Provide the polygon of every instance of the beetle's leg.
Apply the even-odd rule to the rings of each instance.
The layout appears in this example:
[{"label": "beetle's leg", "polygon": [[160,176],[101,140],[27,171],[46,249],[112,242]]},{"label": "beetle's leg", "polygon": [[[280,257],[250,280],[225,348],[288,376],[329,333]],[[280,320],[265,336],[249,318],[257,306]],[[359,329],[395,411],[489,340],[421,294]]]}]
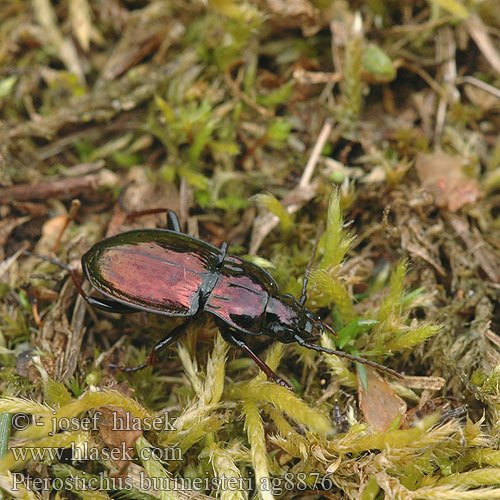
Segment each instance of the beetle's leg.
[{"label": "beetle's leg", "polygon": [[160,213],[167,212],[169,209],[161,208],[149,209],[138,211],[130,211],[125,205],[123,199],[125,194],[127,190],[134,181],[130,181],[123,187],[118,197],[117,201],[120,208],[124,213],[129,220],[142,216],[147,215],[152,215]]},{"label": "beetle's leg", "polygon": [[182,232],[180,226],[179,220],[175,212],[169,209],[165,208],[157,208],[149,209],[138,211],[132,211],[128,210],[123,201],[124,194],[131,183],[130,181],[122,190],[119,196],[117,201],[122,211],[126,214],[126,218],[129,220],[135,219],[135,218],[147,215],[152,215],[162,213],[167,213],[167,229],[180,233]]},{"label": "beetle's leg", "polygon": [[[132,212],[125,210],[122,206],[122,210],[126,213],[126,219],[131,220],[142,216],[158,214],[165,213],[169,214],[171,212],[175,214],[175,213],[168,209],[164,208],[156,208],[148,209],[137,211],[132,211]],[[167,217],[167,224],[169,223],[168,216]],[[169,226],[168,229],[172,229]]]},{"label": "beetle's leg", "polygon": [[222,265],[227,254],[228,246],[227,242],[223,242],[221,245],[220,250],[219,259],[217,263],[217,267],[220,268]]},{"label": "beetle's leg", "polygon": [[301,295],[299,302],[304,305],[307,299],[306,290],[310,272],[312,265],[317,249],[319,242],[320,237],[320,233],[319,228],[317,234],[310,260],[304,276]]},{"label": "beetle's leg", "polygon": [[146,362],[139,365],[132,367],[125,367],[120,365],[116,365],[112,363],[109,363],[108,366],[109,368],[117,370],[126,373],[134,373],[143,369],[150,365]]},{"label": "beetle's leg", "polygon": [[236,333],[232,332],[227,329],[222,329],[221,333],[224,339],[231,344],[242,349],[254,360],[261,370],[265,373],[269,380],[271,380],[284,387],[292,391],[293,391],[292,387],[288,383],[282,379],[263,361],[256,355]]},{"label": "beetle's leg", "polygon": [[148,366],[154,365],[157,361],[159,352],[164,349],[175,341],[183,333],[184,333],[187,327],[190,322],[186,321],[185,323],[175,328],[170,332],[153,347],[149,354],[146,362],[134,367],[125,367],[113,364],[107,365],[112,368],[117,369],[123,372],[129,373],[133,373],[138,371]]},{"label": "beetle's leg", "polygon": [[175,341],[186,331],[187,327],[191,322],[187,321],[175,328],[155,345],[148,356],[147,364],[151,365],[156,363],[158,357],[158,353],[167,347]]},{"label": "beetle's leg", "polygon": [[178,233],[182,233],[180,225],[179,220],[175,212],[169,209],[163,208],[145,209],[147,210],[128,212],[122,207],[122,209],[126,214],[126,219],[131,220],[143,216],[147,215],[151,215],[163,213],[167,212],[167,229]]},{"label": "beetle's leg", "polygon": [[182,233],[179,221],[177,214],[173,211],[171,210],[167,210],[167,229],[171,230],[178,233]]}]

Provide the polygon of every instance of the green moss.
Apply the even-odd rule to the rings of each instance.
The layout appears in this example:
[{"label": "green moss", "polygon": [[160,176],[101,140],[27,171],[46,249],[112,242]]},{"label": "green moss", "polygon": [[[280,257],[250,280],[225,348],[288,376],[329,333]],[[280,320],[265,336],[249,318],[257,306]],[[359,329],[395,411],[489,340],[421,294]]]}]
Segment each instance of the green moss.
[{"label": "green moss", "polygon": [[[259,2],[216,0],[205,2],[121,2],[117,9],[83,0],[76,2],[11,2],[0,19],[2,75],[0,79],[0,133],[4,139],[0,155],[0,413],[0,487],[15,497],[34,499],[39,495],[22,486],[10,492],[14,471],[36,478],[82,478],[84,486],[43,493],[52,500],[68,494],[82,498],[181,498],[205,495],[231,500],[322,495],[366,500],[383,498],[426,499],[498,498],[500,409],[497,324],[499,242],[498,201],[500,147],[494,90],[499,80],[492,64],[472,64],[485,58],[487,45],[470,43],[463,58],[463,31],[493,41],[498,14],[486,1],[479,23],[459,1],[441,0],[429,3],[385,1],[337,2]],[[338,334],[325,333],[315,341],[384,364],[408,376],[400,382],[387,377],[386,397],[393,391],[409,406],[384,432],[376,429],[360,393],[367,391],[369,372],[361,365],[257,335],[245,335],[250,348],[297,391],[293,392],[266,380],[250,357],[227,346],[213,321],[194,320],[179,344],[163,354],[160,363],[135,374],[116,374],[109,363],[137,364],[146,360],[151,346],[177,324],[172,318],[142,314],[117,316],[75,306],[75,291],[64,271],[15,253],[25,247],[48,256],[72,197],[80,197],[81,209],[64,235],[56,256],[75,268],[92,243],[112,232],[164,224],[164,217],[127,220],[115,201],[127,184],[123,201],[130,211],[161,207],[178,210],[183,230],[219,247],[226,240],[232,253],[245,256],[271,273],[285,292],[300,298],[304,273],[312,259],[306,305]],[[70,450],[87,442],[101,450],[110,440],[103,429],[64,429],[68,418],[77,423],[97,414],[105,406],[145,421],[168,414],[168,428],[145,430],[142,435],[116,434],[131,441],[135,459],[126,465],[102,458],[65,464],[56,456],[34,457],[34,449]],[[418,165],[417,156],[441,150],[465,160],[463,167],[443,171],[437,182]],[[90,491],[91,481],[105,474],[132,480],[132,487]],[[180,450],[181,460],[143,457],[155,450]],[[164,481],[169,488],[141,489],[139,477]],[[251,486],[217,489],[222,476]],[[196,490],[190,482],[183,493],[179,489],[183,481],[214,480]],[[14,458],[15,447],[27,451],[25,458]],[[468,201],[452,213],[449,204]],[[448,79],[451,68],[461,77]]]}]

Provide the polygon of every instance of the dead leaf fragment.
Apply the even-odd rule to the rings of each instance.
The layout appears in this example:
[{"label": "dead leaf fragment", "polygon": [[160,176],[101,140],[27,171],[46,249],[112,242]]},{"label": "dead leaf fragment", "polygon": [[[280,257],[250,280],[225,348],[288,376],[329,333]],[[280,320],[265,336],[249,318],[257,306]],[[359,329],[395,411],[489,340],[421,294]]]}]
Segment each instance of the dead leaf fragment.
[{"label": "dead leaf fragment", "polygon": [[358,382],[359,404],[365,418],[367,422],[378,430],[383,431],[387,429],[394,419],[405,414],[407,409],[406,403],[398,396],[393,391],[382,376],[372,368],[366,367],[368,385],[366,390],[365,390],[358,374]]},{"label": "dead leaf fragment", "polygon": [[59,235],[64,227],[66,223],[67,217],[66,215],[58,215],[48,220],[43,224],[42,229],[42,235],[38,243],[37,248],[40,253],[45,254],[52,249]]},{"label": "dead leaf fragment", "polygon": [[272,20],[281,27],[286,28],[301,28],[302,32],[304,36],[311,36],[317,33],[321,28],[319,12],[308,0],[267,0],[267,4],[272,14]]},{"label": "dead leaf fragment", "polygon": [[433,193],[436,205],[442,208],[446,207],[449,211],[454,212],[469,203],[475,203],[483,194],[477,181],[466,176],[462,170],[463,160],[458,156],[452,156],[439,151],[431,154],[418,154],[415,166],[422,186],[428,189]]}]

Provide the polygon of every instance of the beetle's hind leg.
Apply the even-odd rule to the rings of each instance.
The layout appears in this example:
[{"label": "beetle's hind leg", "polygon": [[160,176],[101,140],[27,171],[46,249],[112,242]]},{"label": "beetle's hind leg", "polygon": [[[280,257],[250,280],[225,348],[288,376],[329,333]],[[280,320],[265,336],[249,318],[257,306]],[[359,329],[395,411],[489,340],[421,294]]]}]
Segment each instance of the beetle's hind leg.
[{"label": "beetle's hind leg", "polygon": [[163,208],[156,208],[130,212],[123,207],[120,208],[125,212],[127,220],[132,220],[136,218],[148,215],[152,215],[166,213],[167,215],[167,229],[175,232],[182,233],[180,226],[179,220],[175,212],[169,209]]},{"label": "beetle's hind leg", "polygon": [[179,220],[175,212],[169,209],[165,208],[156,208],[148,209],[137,211],[130,211],[125,205],[123,201],[124,194],[131,183],[128,183],[122,190],[119,196],[117,201],[119,205],[121,210],[125,213],[128,220],[132,220],[142,216],[158,214],[165,213],[167,214],[167,229],[178,233],[182,233],[180,225]]},{"label": "beetle's hind leg", "polygon": [[221,333],[224,339],[229,343],[244,350],[255,362],[259,367],[266,375],[269,379],[286,388],[293,392],[292,387],[288,383],[282,379],[263,361],[250,349],[242,338],[238,334],[227,329],[221,329]]},{"label": "beetle's hind leg", "polygon": [[157,363],[158,359],[158,353],[176,341],[185,331],[190,322],[186,321],[185,323],[175,328],[156,344],[150,352],[146,362],[134,367],[128,367],[112,364],[107,365],[111,368],[127,373],[134,373],[148,366],[151,366]]},{"label": "beetle's hind leg", "polygon": [[167,229],[171,230],[178,233],[182,233],[179,220],[177,214],[173,211],[171,210],[167,210]]}]

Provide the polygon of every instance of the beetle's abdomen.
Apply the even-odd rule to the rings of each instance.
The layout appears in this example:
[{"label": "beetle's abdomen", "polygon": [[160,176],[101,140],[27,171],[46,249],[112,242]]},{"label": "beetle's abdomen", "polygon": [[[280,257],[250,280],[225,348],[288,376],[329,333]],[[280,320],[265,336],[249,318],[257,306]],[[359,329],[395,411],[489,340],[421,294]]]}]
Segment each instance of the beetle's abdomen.
[{"label": "beetle's abdomen", "polygon": [[224,321],[229,326],[253,334],[260,335],[264,316],[269,296],[278,294],[278,286],[272,277],[263,269],[248,261],[232,256],[227,256],[222,264],[218,281],[205,305],[205,310],[213,314]]},{"label": "beetle's abdomen", "polygon": [[96,244],[82,259],[85,274],[93,286],[102,293],[125,304],[149,311],[170,316],[191,316],[197,313],[217,281],[216,267],[220,261],[220,251],[215,247],[182,234],[158,230],[150,231],[133,231],[115,236]]}]

